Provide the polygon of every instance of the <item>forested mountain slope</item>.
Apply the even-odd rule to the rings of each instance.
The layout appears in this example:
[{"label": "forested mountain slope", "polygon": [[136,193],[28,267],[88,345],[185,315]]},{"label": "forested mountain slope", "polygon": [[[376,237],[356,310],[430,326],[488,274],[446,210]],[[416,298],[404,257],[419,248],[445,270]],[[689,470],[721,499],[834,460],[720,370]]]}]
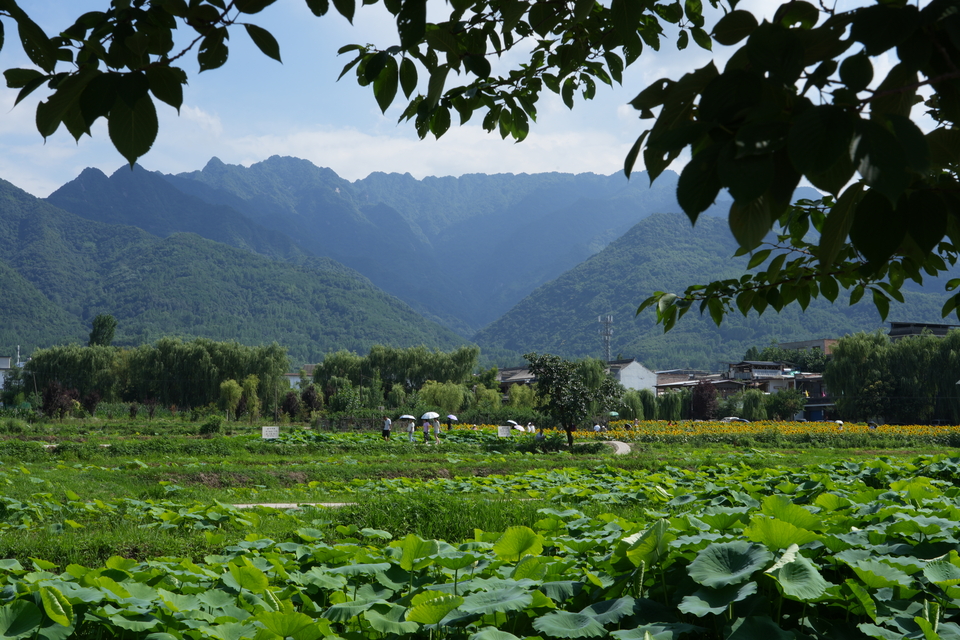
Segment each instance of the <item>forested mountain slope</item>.
[{"label": "forested mountain slope", "polygon": [[[646,175],[638,172],[630,182],[620,174],[605,176],[593,174],[476,174],[418,180],[409,175],[376,173],[352,183],[338,177],[334,172],[295,158],[273,157],[249,167],[225,164],[214,157],[203,170],[168,177],[172,184],[211,203],[231,206],[256,222],[294,237],[307,251],[332,257],[364,274],[383,289],[400,297],[426,316],[437,319],[466,336],[491,321],[539,286],[593,255],[649,213],[679,210],[675,195],[677,175],[668,171],[651,187]],[[722,199],[710,212],[726,212],[730,202]]]},{"label": "forested mountain slope", "polygon": [[[0,305],[0,326],[13,328],[1,333],[0,354],[10,354],[19,343],[27,354],[32,348],[59,342],[83,341],[96,313],[111,313],[119,322],[115,344],[137,344],[151,341],[163,335],[199,336],[257,344],[276,342],[288,347],[295,362],[317,362],[326,352],[342,348],[364,351],[376,343],[404,346],[424,344],[448,349],[464,341],[443,327],[427,321],[402,302],[374,287],[369,281],[333,261],[310,257],[301,265],[285,263],[183,232],[162,239],[133,227],[91,221],[66,212],[30,195],[7,182],[0,181],[0,280],[5,296],[12,295],[17,301]],[[15,330],[25,324],[44,328],[38,331]]]},{"label": "forested mountain slope", "polygon": [[[747,319],[738,314],[729,316],[718,329],[710,319],[692,310],[665,335],[650,309],[635,317],[637,305],[655,290],[681,291],[689,285],[742,274],[748,258],[731,258],[737,247],[723,219],[702,216],[694,228],[682,214],[657,214],[644,219],[598,254],[541,287],[474,337],[482,349],[550,352],[570,357],[603,356],[597,316],[613,314],[612,356],[635,357],[651,368],[718,368],[722,362],[739,361],[749,346],[765,346],[773,340],[786,341],[835,337],[861,330],[870,331],[884,326],[871,304],[847,305],[843,293],[835,305],[821,299],[813,302],[804,314],[795,304],[779,315],[771,310],[758,318],[754,312]],[[894,307],[892,315],[908,314],[910,320],[938,322],[945,293],[906,292],[907,304],[901,309]]]}]

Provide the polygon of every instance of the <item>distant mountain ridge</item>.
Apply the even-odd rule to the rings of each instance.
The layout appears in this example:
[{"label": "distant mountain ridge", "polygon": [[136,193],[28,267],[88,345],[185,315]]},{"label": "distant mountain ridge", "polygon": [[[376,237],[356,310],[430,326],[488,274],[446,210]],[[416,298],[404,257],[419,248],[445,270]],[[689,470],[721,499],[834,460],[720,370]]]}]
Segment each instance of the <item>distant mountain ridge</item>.
[{"label": "distant mountain ridge", "polygon": [[[122,169],[112,175],[105,186],[102,174],[84,174],[51,195],[50,201],[74,213],[97,220],[133,224],[161,235],[177,231],[194,231],[208,238],[295,262],[297,249],[308,255],[329,257],[358,271],[386,291],[401,298],[426,317],[442,323],[467,337],[502,314],[534,289],[593,255],[649,213],[679,210],[675,194],[677,175],[667,171],[650,187],[643,173],[628,182],[622,175],[570,174],[479,174],[418,180],[408,175],[376,173],[352,183],[305,160],[275,156],[250,166],[228,165],[213,157],[202,170],[164,177],[179,193],[161,189],[152,173]],[[708,213],[724,214],[730,201],[721,199]],[[172,215],[164,211],[165,201],[191,214]],[[286,247],[271,232],[280,232],[289,240]],[[209,213],[199,213],[198,201],[211,206]]]},{"label": "distant mountain ridge", "polygon": [[[0,283],[15,300],[0,307],[0,354],[10,353],[20,343],[26,353],[37,346],[74,341],[84,342],[93,316],[100,312],[113,314],[119,322],[115,343],[129,345],[150,342],[163,335],[198,336],[256,344],[279,342],[288,348],[296,362],[317,362],[328,352],[342,348],[364,351],[376,343],[404,346],[423,344],[443,348],[457,347],[465,341],[447,329],[426,320],[402,302],[376,288],[366,278],[326,258],[302,256],[300,265],[278,260],[189,233],[176,232],[161,238],[131,226],[96,222],[74,215],[36,198],[6,182],[0,180]],[[101,176],[87,174],[86,179],[101,180]],[[31,323],[40,330],[26,330]]]}]

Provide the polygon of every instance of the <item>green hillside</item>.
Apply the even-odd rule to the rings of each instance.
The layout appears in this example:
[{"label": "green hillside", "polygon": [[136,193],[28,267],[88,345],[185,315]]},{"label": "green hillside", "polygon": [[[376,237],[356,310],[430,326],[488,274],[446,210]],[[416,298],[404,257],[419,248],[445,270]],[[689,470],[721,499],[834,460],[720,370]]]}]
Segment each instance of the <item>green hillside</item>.
[{"label": "green hillside", "polygon": [[[448,330],[423,319],[407,305],[377,289],[368,280],[325,258],[307,258],[301,266],[285,263],[189,234],[178,233],[162,239],[132,227],[92,222],[61,210],[0,180],[0,279],[4,296],[18,301],[0,306],[0,325],[5,326],[0,354],[9,354],[20,343],[26,353],[38,346],[85,339],[91,319],[98,313],[110,313],[120,321],[114,343],[130,345],[151,341],[163,335],[196,336],[254,344],[277,342],[288,347],[295,362],[316,362],[327,352],[342,348],[364,351],[376,343],[405,346],[422,344],[450,349],[464,341]],[[25,325],[38,327],[31,331],[16,329]]]},{"label": "green hillside", "polygon": [[[681,291],[690,285],[741,274],[746,266],[746,258],[732,259],[736,246],[723,219],[702,217],[694,228],[683,215],[659,214],[646,218],[598,254],[551,282],[543,285],[499,319],[478,333],[474,339],[484,349],[549,352],[571,357],[603,357],[597,315],[614,315],[612,356],[635,357],[652,369],[693,367],[715,369],[725,362],[739,360],[750,346],[765,346],[773,340],[784,341],[837,337],[853,331],[877,329],[884,326],[872,305],[831,304],[823,300],[814,301],[804,314],[795,304],[780,314],[768,310],[762,317],[730,315],[718,329],[710,319],[692,311],[665,335],[650,309],[636,317],[637,304],[655,290]],[[892,318],[939,322],[944,293],[907,292],[907,304],[901,309],[893,307]]]}]

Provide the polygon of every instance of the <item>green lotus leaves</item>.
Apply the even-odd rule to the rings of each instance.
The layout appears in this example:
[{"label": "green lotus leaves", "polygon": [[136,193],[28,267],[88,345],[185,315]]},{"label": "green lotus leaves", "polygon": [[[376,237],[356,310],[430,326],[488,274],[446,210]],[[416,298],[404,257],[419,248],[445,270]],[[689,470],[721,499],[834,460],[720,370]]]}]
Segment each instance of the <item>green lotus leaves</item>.
[{"label": "green lotus leaves", "polygon": [[538,555],[543,551],[542,537],[528,527],[520,526],[510,527],[498,538],[493,547],[493,551],[499,558],[516,563],[525,555]]},{"label": "green lotus leaves", "polygon": [[670,530],[670,522],[662,519],[654,523],[650,528],[627,537],[619,542],[614,556],[626,558],[633,566],[637,567],[642,565],[649,566],[656,564],[667,552],[669,543],[677,537]]},{"label": "green lotus leaves", "polygon": [[858,561],[851,566],[862,582],[869,588],[878,589],[886,587],[896,587],[909,588],[912,584],[912,580],[908,574],[881,561],[868,559]]},{"label": "green lotus leaves", "polygon": [[18,638],[25,638],[35,634],[41,626],[42,616],[40,609],[34,603],[23,600],[17,600],[9,604],[0,606],[0,638],[7,640],[14,640]]},{"label": "green lotus leaves", "polygon": [[923,575],[931,582],[941,587],[951,587],[960,584],[960,567],[946,560],[938,560],[928,563],[923,570]]},{"label": "green lotus leaves", "polygon": [[430,540],[425,540],[413,534],[409,534],[403,539],[391,544],[391,546],[401,550],[400,567],[407,571],[418,570],[430,565],[433,561],[432,556],[438,552],[438,545],[436,541]]},{"label": "green lotus leaves", "polygon": [[772,561],[773,557],[769,550],[765,547],[742,541],[714,543],[699,553],[687,568],[689,576],[698,583],[708,587],[719,588],[732,584],[738,584],[749,579],[753,573],[764,568]]},{"label": "green lotus leaves", "polygon": [[470,553],[458,551],[455,551],[437,555],[433,558],[433,562],[438,565],[447,569],[458,571],[474,564],[480,557]]},{"label": "green lotus leaves", "polygon": [[468,640],[521,640],[516,635],[491,627],[485,627],[476,633],[470,636]]},{"label": "green lotus leaves", "polygon": [[229,574],[239,588],[254,592],[259,592],[264,590],[269,585],[269,581],[265,573],[259,569],[253,566],[238,566],[232,563],[228,566]]},{"label": "green lotus leaves", "polygon": [[363,617],[374,630],[382,634],[389,634],[402,635],[416,632],[421,626],[415,621],[408,621],[404,619],[407,609],[402,606],[383,603],[364,612]]},{"label": "green lotus leaves", "polygon": [[256,616],[254,619],[262,624],[267,629],[273,633],[282,637],[287,637],[294,636],[303,630],[316,624],[316,621],[310,617],[302,613],[265,612]]},{"label": "green lotus leaves", "polygon": [[62,593],[54,587],[43,587],[39,590],[44,610],[48,617],[56,623],[65,627],[69,627],[73,625],[74,619],[74,613],[72,605]]},{"label": "green lotus leaves", "polygon": [[476,593],[465,597],[459,609],[465,613],[485,615],[489,613],[519,611],[528,607],[532,602],[532,596],[527,592],[517,587],[509,587]]},{"label": "green lotus leaves", "polygon": [[205,626],[198,628],[205,636],[219,640],[241,640],[245,638],[250,638],[255,636],[257,632],[257,627],[250,623],[228,622],[211,626]]},{"label": "green lotus leaves", "polygon": [[554,611],[538,618],[533,623],[533,627],[542,634],[555,638],[592,638],[604,636],[606,632],[602,624],[589,615],[582,613],[573,613],[565,611]]},{"label": "green lotus leaves", "polygon": [[816,601],[823,597],[830,585],[820,574],[814,565],[804,556],[797,554],[794,559],[770,574],[777,580],[786,596],[805,602]]},{"label": "green lotus leaves", "polygon": [[635,599],[628,596],[609,600],[606,600],[596,603],[585,608],[580,613],[590,616],[599,623],[605,625],[619,622],[624,617],[633,614],[635,605]]},{"label": "green lotus leaves", "polygon": [[744,530],[744,535],[747,539],[764,544],[773,549],[785,549],[793,545],[802,545],[821,539],[818,534],[798,527],[788,522],[770,518],[761,514],[755,514],[752,518],[749,525]]},{"label": "green lotus leaves", "polygon": [[437,624],[446,617],[446,615],[461,605],[464,601],[463,597],[428,591],[417,595],[412,601],[412,606],[406,613],[407,620],[427,625]]},{"label": "green lotus leaves", "polygon": [[726,611],[732,603],[739,602],[757,593],[757,582],[750,582],[743,584],[733,584],[718,589],[702,588],[682,599],[678,607],[681,612],[701,617],[709,614],[720,615]]},{"label": "green lotus leaves", "polygon": [[822,528],[822,524],[819,518],[803,507],[793,503],[789,497],[784,495],[771,495],[763,499],[761,510],[762,513],[778,520],[789,523],[801,529],[818,530]]}]

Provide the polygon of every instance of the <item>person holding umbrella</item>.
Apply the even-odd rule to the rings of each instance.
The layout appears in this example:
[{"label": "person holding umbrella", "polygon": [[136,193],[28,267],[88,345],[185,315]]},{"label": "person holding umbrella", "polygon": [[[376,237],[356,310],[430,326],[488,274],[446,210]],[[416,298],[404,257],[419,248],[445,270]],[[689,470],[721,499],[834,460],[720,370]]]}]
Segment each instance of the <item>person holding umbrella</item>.
[{"label": "person holding umbrella", "polygon": [[458,421],[458,419],[456,415],[451,414],[447,415],[447,417],[446,424],[448,433],[451,429],[451,422]]},{"label": "person holding umbrella", "polygon": [[421,418],[423,421],[423,427],[424,443],[429,445],[431,421],[435,422],[435,435],[436,443],[439,444],[439,421],[435,419],[439,418],[439,414],[431,411],[424,414]]},{"label": "person holding umbrella", "polygon": [[412,443],[414,442],[415,427],[415,417],[411,415],[405,415],[400,416],[399,420],[406,423],[407,430],[409,442]]}]

